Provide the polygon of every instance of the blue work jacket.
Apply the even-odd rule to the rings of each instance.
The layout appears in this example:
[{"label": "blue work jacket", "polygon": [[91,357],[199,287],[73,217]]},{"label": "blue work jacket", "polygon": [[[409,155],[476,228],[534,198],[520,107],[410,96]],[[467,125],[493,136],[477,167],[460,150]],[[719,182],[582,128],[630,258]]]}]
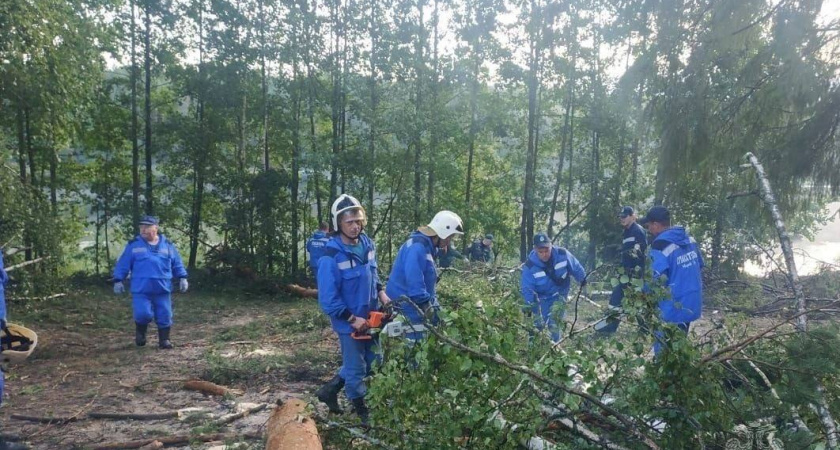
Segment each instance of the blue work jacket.
[{"label": "blue work jacket", "polygon": [[370,310],[378,309],[378,293],[382,288],[379,277],[374,243],[367,235],[361,234],[359,240],[362,246],[362,253],[361,257],[344,244],[338,235],[332,237],[326,245],[323,256],[319,259],[317,276],[318,284],[318,301],[323,312],[329,316],[334,330],[341,334],[352,334],[353,330],[347,319],[352,315],[368,320]]},{"label": "blue work jacket", "polygon": [[624,229],[621,252],[621,264],[627,275],[633,274],[637,276],[644,272],[647,243],[646,234],[644,230],[639,224],[634,222],[630,227]]},{"label": "blue work jacket", "polygon": [[521,281],[521,292],[527,305],[531,305],[539,299],[543,299],[558,295],[564,298],[568,295],[570,287],[570,274],[580,283],[586,279],[586,273],[584,268],[571,252],[562,247],[552,246],[551,257],[547,262],[542,262],[539,258],[536,251],[532,249],[522,270]]},{"label": "blue work jacket", "polygon": [[306,249],[309,255],[309,265],[313,270],[317,270],[318,265],[318,261],[323,254],[325,248],[330,239],[330,237],[324,231],[318,230],[309,239],[306,244]]},{"label": "blue work jacket", "polygon": [[157,245],[151,245],[138,235],[127,244],[115,267],[113,276],[116,282],[122,282],[131,272],[131,292],[150,295],[168,293],[172,290],[171,278],[187,278],[188,274],[180,255],[174,245],[163,235],[159,235],[159,241]]},{"label": "blue work jacket", "polygon": [[659,301],[663,321],[673,323],[684,323],[699,319],[702,313],[703,293],[701,270],[704,265],[700,251],[694,239],[688,235],[685,229],[679,226],[674,226],[664,231],[652,241],[650,254],[652,261],[653,277],[662,281],[670,289],[670,298]]},{"label": "blue work jacket", "polygon": [[[434,260],[438,253],[431,238],[416,230],[400,248],[393,265],[388,281],[386,293],[393,301],[402,296],[406,296],[423,309],[429,301],[433,307],[437,307],[436,292],[437,274]],[[400,309],[414,324],[422,321],[420,314],[410,304]]]}]

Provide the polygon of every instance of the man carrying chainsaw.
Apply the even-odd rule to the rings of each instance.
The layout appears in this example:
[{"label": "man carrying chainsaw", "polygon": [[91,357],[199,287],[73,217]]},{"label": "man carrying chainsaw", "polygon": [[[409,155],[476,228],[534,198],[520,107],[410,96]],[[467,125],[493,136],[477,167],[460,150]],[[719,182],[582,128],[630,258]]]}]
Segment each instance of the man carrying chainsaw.
[{"label": "man carrying chainsaw", "polygon": [[560,338],[560,332],[554,316],[561,320],[564,315],[562,311],[551,311],[558,301],[564,306],[570,289],[571,277],[575,278],[582,287],[586,285],[586,272],[580,263],[570,251],[558,246],[554,246],[546,234],[540,232],[534,236],[534,248],[522,268],[521,281],[521,292],[524,298],[526,314],[532,315],[537,329],[542,330],[547,327],[551,334],[552,341],[556,343]]},{"label": "man carrying chainsaw", "polygon": [[318,264],[318,300],[322,311],[330,317],[332,328],[338,334],[342,357],[342,366],[336,376],[316,392],[316,397],[328,406],[331,412],[341,412],[337,396],[342,387],[364,425],[368,422],[368,410],[364,398],[367,390],[364,380],[377,356],[378,339],[366,334],[370,327],[369,315],[391,302],[379,279],[374,243],[363,231],[367,222],[365,210],[356,198],[343,194],[336,199],[331,208],[332,224],[335,231],[327,244]]},{"label": "man carrying chainsaw", "polygon": [[[437,311],[440,307],[436,295],[437,274],[434,259],[440,251],[445,251],[454,236],[463,234],[463,224],[461,218],[453,212],[444,210],[437,213],[428,225],[419,227],[400,248],[393,265],[386,291],[389,297],[393,299],[407,297],[417,308],[409,304],[396,304],[400,311],[413,325],[423,324],[424,318],[432,324],[437,324],[438,320]],[[406,338],[413,340],[422,339],[422,333],[406,333]]]}]

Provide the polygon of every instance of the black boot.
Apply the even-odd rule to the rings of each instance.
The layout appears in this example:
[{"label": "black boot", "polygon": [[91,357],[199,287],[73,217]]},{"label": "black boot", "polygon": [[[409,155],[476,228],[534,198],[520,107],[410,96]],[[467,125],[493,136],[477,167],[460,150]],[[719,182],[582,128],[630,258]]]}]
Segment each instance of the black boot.
[{"label": "black boot", "polygon": [[172,349],[173,347],[169,339],[170,333],[171,328],[158,328],[159,340],[159,349]]},{"label": "black boot", "polygon": [[343,412],[338,403],[338,395],[340,391],[344,386],[345,380],[338,375],[337,374],[334,378],[317,390],[315,394],[319,401],[327,405],[330,412],[332,413],[339,414]]},{"label": "black boot", "polygon": [[362,425],[367,426],[369,417],[369,411],[367,407],[365,402],[364,397],[360,397],[351,400],[355,412],[361,420]]},{"label": "black boot", "polygon": [[136,323],[135,342],[137,346],[146,346],[146,335],[148,324],[142,324]]}]

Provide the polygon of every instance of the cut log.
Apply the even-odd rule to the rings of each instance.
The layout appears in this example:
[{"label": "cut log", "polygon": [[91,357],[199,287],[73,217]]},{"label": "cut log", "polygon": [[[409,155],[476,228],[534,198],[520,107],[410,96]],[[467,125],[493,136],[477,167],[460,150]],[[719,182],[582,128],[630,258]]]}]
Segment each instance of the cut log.
[{"label": "cut log", "polygon": [[296,284],[289,284],[285,286],[289,292],[295,295],[306,298],[318,298],[318,289],[307,288]]},{"label": "cut log", "polygon": [[321,450],[322,446],[314,420],[305,412],[306,402],[299,399],[290,399],[274,410],[266,426],[266,450]]},{"label": "cut log", "polygon": [[262,439],[262,435],[258,433],[246,433],[242,434],[230,433],[212,433],[214,434],[194,435],[180,435],[165,437],[153,438],[131,441],[108,443],[93,447],[94,450],[108,450],[137,449],[152,445],[157,441],[164,446],[183,444],[197,441],[202,442],[223,441],[227,440],[246,439],[255,440]]},{"label": "cut log", "polygon": [[185,382],[184,389],[189,390],[198,391],[208,395],[214,395],[223,396],[228,394],[235,395],[239,394],[239,391],[230,389],[207,381],[199,380],[192,380]]}]

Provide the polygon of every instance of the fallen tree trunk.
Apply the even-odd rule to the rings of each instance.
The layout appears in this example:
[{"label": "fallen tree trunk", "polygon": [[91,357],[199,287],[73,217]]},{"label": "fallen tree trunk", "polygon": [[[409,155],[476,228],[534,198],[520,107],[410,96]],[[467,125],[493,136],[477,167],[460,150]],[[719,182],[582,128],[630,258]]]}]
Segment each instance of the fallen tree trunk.
[{"label": "fallen tree trunk", "polygon": [[289,284],[285,286],[289,292],[295,295],[306,298],[318,298],[318,289],[307,288],[296,284]]},{"label": "fallen tree trunk", "polygon": [[309,415],[305,412],[306,402],[299,399],[291,399],[275,409],[266,425],[266,445],[265,450],[321,450],[322,446],[315,423]]},{"label": "fallen tree trunk", "polygon": [[[760,196],[769,209],[774,221],[774,225],[778,234],[787,269],[787,274],[795,297],[797,313],[801,314],[797,319],[796,326],[799,332],[807,332],[806,299],[800,283],[791,242],[778,206],[776,199],[762,165],[753,153],[749,152],[744,155],[755,170],[760,186]],[[832,416],[825,397],[825,389],[821,382],[817,380],[818,399],[815,408],[826,435],[827,447],[831,450],[837,450],[840,446],[836,422]]]},{"label": "fallen tree trunk", "polygon": [[137,449],[153,443],[157,441],[163,444],[164,446],[171,445],[185,444],[196,441],[203,442],[220,441],[240,439],[258,440],[263,438],[261,434],[252,432],[243,434],[231,433],[219,433],[196,435],[179,435],[166,437],[150,438],[140,440],[110,443],[103,444],[93,447],[94,450],[108,450]]}]

